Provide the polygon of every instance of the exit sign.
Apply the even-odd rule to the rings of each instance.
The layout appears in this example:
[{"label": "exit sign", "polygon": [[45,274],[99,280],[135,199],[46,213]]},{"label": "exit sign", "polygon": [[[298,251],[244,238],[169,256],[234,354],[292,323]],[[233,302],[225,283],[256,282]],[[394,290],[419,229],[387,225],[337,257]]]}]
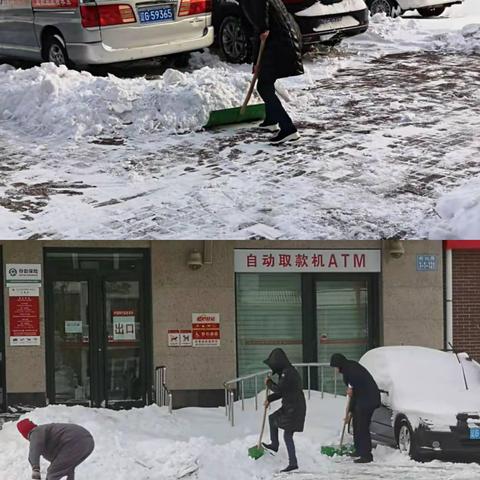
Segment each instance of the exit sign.
[{"label": "exit sign", "polygon": [[428,255],[422,254],[424,255],[416,255],[416,271],[422,272],[437,271],[437,255]]}]

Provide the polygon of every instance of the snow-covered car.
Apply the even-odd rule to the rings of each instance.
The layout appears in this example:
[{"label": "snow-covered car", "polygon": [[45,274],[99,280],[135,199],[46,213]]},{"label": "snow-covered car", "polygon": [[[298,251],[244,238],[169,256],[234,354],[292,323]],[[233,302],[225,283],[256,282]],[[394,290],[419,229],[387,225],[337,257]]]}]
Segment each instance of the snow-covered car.
[{"label": "snow-covered car", "polygon": [[371,425],[372,439],[377,443],[394,447],[414,459],[442,457],[465,459],[476,461],[480,460],[480,365],[464,353],[458,354],[421,347],[403,346],[377,348],[367,352],[359,362],[370,371],[382,392],[382,406],[375,411]]},{"label": "snow-covered car", "polygon": [[[299,26],[302,33],[304,49],[316,44],[334,44],[339,42],[343,37],[356,35],[364,32],[368,29],[369,12],[364,0],[283,0],[289,12],[293,15]],[[252,30],[241,9],[238,0],[213,0],[213,23],[216,33],[216,41],[227,60],[234,63],[243,63],[250,60],[252,48]]]},{"label": "snow-covered car", "polygon": [[412,10],[416,10],[422,17],[428,17],[439,16],[444,12],[446,8],[455,4],[459,4],[463,3],[463,0],[366,0],[369,8],[372,15],[379,13],[384,13],[388,16],[396,17],[401,15],[407,11]]}]

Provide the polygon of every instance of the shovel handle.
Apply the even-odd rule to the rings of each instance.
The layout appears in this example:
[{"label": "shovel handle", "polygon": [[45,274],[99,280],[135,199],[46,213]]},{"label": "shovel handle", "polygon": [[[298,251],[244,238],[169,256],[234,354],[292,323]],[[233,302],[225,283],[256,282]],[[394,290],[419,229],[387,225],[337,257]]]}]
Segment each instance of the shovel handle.
[{"label": "shovel handle", "polygon": [[260,46],[257,58],[255,72],[253,75],[246,97],[242,106],[240,110],[240,115],[244,115],[248,104],[253,93],[254,88],[259,75],[259,72],[262,58],[266,43],[266,38],[261,38]]},{"label": "shovel handle", "polygon": [[[259,439],[257,446],[260,449],[262,445],[262,441],[265,428],[266,420],[267,413],[268,407],[266,404],[264,407],[264,411],[263,416],[262,425],[260,434]],[[268,387],[266,387],[266,391],[265,400],[266,402],[268,399]]]},{"label": "shovel handle", "polygon": [[349,411],[350,403],[351,399],[350,396],[348,396],[346,408],[345,418],[344,419],[342,432],[340,442],[340,449],[343,445],[344,437],[347,424],[347,418]]}]

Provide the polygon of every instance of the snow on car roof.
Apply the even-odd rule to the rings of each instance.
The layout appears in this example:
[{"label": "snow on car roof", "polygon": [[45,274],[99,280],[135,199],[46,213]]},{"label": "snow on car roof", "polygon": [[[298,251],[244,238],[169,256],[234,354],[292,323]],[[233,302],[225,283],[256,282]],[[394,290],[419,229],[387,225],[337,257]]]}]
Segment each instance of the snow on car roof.
[{"label": "snow on car roof", "polygon": [[424,347],[410,346],[393,346],[377,348],[369,351],[361,358],[360,363],[368,369],[375,379],[380,389],[387,391],[389,396],[383,395],[383,400],[390,405],[393,410],[399,412],[413,412],[421,416],[434,417],[438,415],[442,416],[449,415],[449,422],[456,422],[454,417],[461,412],[480,412],[480,365],[474,361],[469,360],[467,354],[458,354],[464,368],[469,389],[466,390],[461,366],[454,352],[445,352]]}]

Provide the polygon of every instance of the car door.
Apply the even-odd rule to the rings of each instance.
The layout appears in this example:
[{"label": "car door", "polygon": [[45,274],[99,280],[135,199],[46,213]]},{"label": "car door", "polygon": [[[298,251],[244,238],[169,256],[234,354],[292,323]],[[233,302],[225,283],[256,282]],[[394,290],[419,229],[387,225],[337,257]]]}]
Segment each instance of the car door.
[{"label": "car door", "polygon": [[35,33],[33,21],[33,12],[31,0],[0,0],[0,43],[3,49],[7,49],[9,54],[17,54],[22,57],[26,56],[31,57],[38,53],[39,48]]},{"label": "car door", "polygon": [[380,407],[376,409],[373,415],[370,428],[371,432],[372,440],[385,445],[396,447],[396,441],[393,426],[393,413],[390,407],[390,401],[389,403],[388,393],[382,393],[382,402]]}]

